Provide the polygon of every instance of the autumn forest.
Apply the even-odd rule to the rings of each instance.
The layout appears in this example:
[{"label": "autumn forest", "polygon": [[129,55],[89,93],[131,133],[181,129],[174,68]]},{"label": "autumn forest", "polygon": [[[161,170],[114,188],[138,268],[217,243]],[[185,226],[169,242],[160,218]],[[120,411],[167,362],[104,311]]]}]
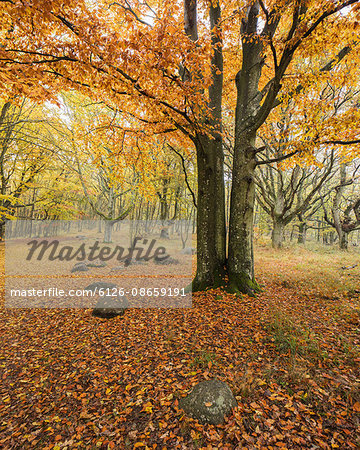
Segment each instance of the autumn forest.
[{"label": "autumn forest", "polygon": [[[6,449],[251,449],[360,448],[360,109],[360,0],[0,0],[0,248],[1,280],[0,336],[0,447]],[[99,259],[56,266],[52,279],[82,277],[90,291],[102,297],[97,305],[33,303],[9,304],[10,280],[29,277],[20,249],[26,237],[56,239],[66,231],[65,245],[85,245],[93,238],[112,249],[130,226],[130,253],[143,238],[169,252],[169,258],[127,262],[121,265]],[[128,298],[135,291],[150,297],[174,294],[191,295],[191,305],[134,303]],[[50,263],[33,263],[34,278],[49,277]],[[117,290],[115,306],[106,303],[127,275],[136,288]],[[187,287],[178,284],[182,275]]]}]

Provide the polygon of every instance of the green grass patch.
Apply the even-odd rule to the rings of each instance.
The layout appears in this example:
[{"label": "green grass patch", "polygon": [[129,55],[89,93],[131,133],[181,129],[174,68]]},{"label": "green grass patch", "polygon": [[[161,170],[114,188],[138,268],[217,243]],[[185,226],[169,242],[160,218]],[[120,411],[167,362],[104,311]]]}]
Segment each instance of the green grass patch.
[{"label": "green grass patch", "polygon": [[327,356],[320,349],[316,336],[312,334],[310,330],[302,328],[297,325],[284,313],[276,310],[272,316],[265,323],[265,328],[269,336],[270,341],[274,343],[276,350],[281,354],[288,354],[292,356],[299,355],[305,356],[314,355],[317,357],[322,359]]}]

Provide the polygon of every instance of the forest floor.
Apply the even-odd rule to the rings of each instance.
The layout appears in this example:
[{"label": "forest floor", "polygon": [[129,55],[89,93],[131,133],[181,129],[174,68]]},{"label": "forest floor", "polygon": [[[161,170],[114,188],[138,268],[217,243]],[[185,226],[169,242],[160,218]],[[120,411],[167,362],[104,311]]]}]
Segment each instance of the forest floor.
[{"label": "forest floor", "polygon": [[[0,448],[9,449],[198,449],[355,448],[360,448],[360,254],[355,252],[343,253],[330,249],[319,252],[296,248],[276,252],[260,246],[256,251],[256,273],[264,291],[256,298],[231,296],[219,290],[194,295],[192,309],[166,310],[130,309],[121,317],[106,321],[92,317],[89,310],[0,309]],[[238,406],[222,426],[202,425],[186,416],[178,406],[178,399],[187,394],[196,383],[216,376],[229,384],[238,400]],[[340,269],[355,264],[359,266],[351,269]]]}]

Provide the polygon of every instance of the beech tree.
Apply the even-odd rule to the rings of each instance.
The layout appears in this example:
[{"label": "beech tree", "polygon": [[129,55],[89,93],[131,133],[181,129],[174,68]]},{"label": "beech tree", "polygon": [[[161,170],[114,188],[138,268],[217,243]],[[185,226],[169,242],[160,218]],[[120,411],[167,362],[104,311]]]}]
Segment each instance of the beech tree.
[{"label": "beech tree", "polygon": [[[197,271],[193,286],[194,290],[222,285],[227,274],[229,291],[253,294],[259,289],[255,279],[253,257],[253,216],[255,196],[255,172],[263,147],[258,145],[258,131],[268,118],[272,110],[299,92],[305,90],[323,74],[341,68],[350,53],[354,61],[359,53],[357,36],[359,0],[269,0],[233,2],[207,1],[197,4],[196,0],[184,0],[184,9],[179,2],[102,2],[68,1],[65,5],[54,0],[30,0],[24,4],[21,0],[4,0],[0,18],[4,26],[0,49],[0,77],[8,92],[24,92],[40,101],[53,97],[61,89],[75,88],[106,103],[126,116],[134,129],[150,134],[165,134],[171,138],[194,143],[197,157],[197,236],[198,246]],[[224,166],[222,113],[225,100],[233,115],[235,134],[228,240],[225,225]],[[321,56],[321,62],[311,75],[299,73],[298,62],[315,54]],[[347,127],[338,130],[337,140],[356,140],[356,130]],[[202,13],[197,16],[198,6]],[[234,79],[236,90],[232,89]]]},{"label": "beech tree", "polygon": [[[15,217],[17,210],[33,204],[37,201],[33,189],[40,174],[44,172],[51,157],[51,152],[38,131],[43,122],[41,110],[34,105],[22,99],[17,99],[17,103],[8,100],[1,103],[0,110],[0,237],[4,237],[4,225],[6,220]],[[27,198],[23,196],[31,191]]]},{"label": "beech tree", "polygon": [[[355,81],[344,86],[343,80],[326,77],[302,95],[290,99],[284,107],[279,106],[276,111],[271,113],[271,118],[259,132],[259,137],[266,149],[258,163],[259,168],[255,176],[257,191],[257,200],[265,211],[271,216],[273,222],[272,241],[273,248],[280,248],[283,242],[285,226],[296,218],[300,219],[299,230],[299,240],[301,244],[306,228],[305,217],[309,218],[320,208],[324,192],[323,186],[328,184],[334,176],[338,167],[337,161],[343,150],[341,146],[334,145],[329,138],[338,128],[338,122],[346,122],[346,118],[353,113],[354,107],[359,99],[359,92]],[[266,164],[270,159],[280,160],[280,162]],[[289,154],[295,156],[289,161],[285,161]],[[353,74],[358,78],[359,74],[357,70]],[[313,66],[314,62],[308,62],[309,67]]]},{"label": "beech tree", "polygon": [[290,170],[283,170],[279,168],[270,166],[258,171],[256,175],[257,195],[257,200],[265,211],[272,219],[273,228],[272,233],[272,246],[275,248],[281,248],[284,240],[284,231],[285,227],[298,217],[304,217],[304,214],[310,210],[319,209],[321,206],[321,189],[325,183],[331,179],[335,172],[334,167],[335,160],[333,151],[324,156],[321,162],[322,168],[310,167],[302,167],[297,165]]},{"label": "beech tree", "polygon": [[355,165],[352,169],[347,164],[343,162],[340,167],[339,182],[340,183],[335,186],[331,209],[331,213],[330,215],[324,202],[323,203],[324,216],[326,223],[333,227],[336,231],[338,236],[340,249],[344,250],[348,250],[348,238],[350,233],[357,230],[360,230],[360,193],[356,189],[352,192],[346,192],[349,188],[354,187],[354,184],[358,176],[357,174],[360,168],[360,164]]}]

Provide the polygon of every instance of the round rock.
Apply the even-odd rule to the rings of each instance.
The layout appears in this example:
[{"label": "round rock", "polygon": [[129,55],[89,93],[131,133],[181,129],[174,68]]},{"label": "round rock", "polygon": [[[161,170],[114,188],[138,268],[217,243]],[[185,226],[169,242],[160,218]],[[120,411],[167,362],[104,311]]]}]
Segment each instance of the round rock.
[{"label": "round rock", "polygon": [[89,270],[89,269],[86,264],[82,262],[80,263],[75,264],[73,268],[71,269],[71,273],[78,272],[84,272]]},{"label": "round rock", "polygon": [[207,424],[205,423],[216,425],[223,423],[225,419],[225,416],[229,414],[233,408],[237,406],[237,402],[231,390],[227,384],[215,378],[214,379],[208,380],[198,383],[188,395],[179,401],[179,405],[185,412],[189,416],[196,419],[203,424]]},{"label": "round rock", "polygon": [[192,255],[196,253],[196,249],[192,247],[187,247],[183,248],[180,252],[181,254],[188,255]]},{"label": "round rock", "polygon": [[85,264],[89,267],[96,268],[102,268],[107,266],[106,262],[98,260],[93,260],[95,261],[90,261]]},{"label": "round rock", "polygon": [[92,312],[92,315],[96,317],[108,319],[124,315],[125,311],[128,307],[128,303],[127,298],[123,296],[115,297],[105,296],[100,298]]},{"label": "round rock", "polygon": [[168,258],[164,259],[159,259],[155,258],[154,260],[155,264],[160,265],[166,265],[179,264],[179,260],[176,259],[169,256]]},{"label": "round rock", "polygon": [[124,270],[124,266],[114,266],[116,267],[112,267],[110,271],[111,272],[123,271]]},{"label": "round rock", "polygon": [[138,260],[135,259],[131,260],[130,265],[131,266],[138,265],[142,265],[146,264],[146,261],[141,259],[142,260]]}]

